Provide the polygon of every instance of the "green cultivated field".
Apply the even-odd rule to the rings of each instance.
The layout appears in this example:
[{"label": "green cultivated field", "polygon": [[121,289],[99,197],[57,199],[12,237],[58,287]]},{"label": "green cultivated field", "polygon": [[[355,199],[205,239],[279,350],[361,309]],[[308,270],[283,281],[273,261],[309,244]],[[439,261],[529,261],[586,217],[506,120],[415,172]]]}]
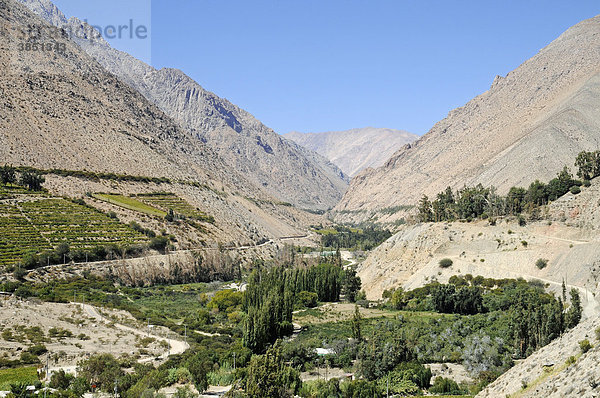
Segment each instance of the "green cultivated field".
[{"label": "green cultivated field", "polygon": [[15,185],[4,185],[0,184],[0,200],[5,199],[11,199],[15,198],[19,195],[25,195],[44,196],[44,193],[40,192],[35,192],[29,191],[21,186]]},{"label": "green cultivated field", "polygon": [[38,379],[37,371],[36,367],[23,367],[25,368],[5,369],[0,370],[0,391],[9,391],[11,384],[21,383],[25,383],[29,385],[33,385]]},{"label": "green cultivated field", "polygon": [[97,193],[92,196],[100,200],[105,201],[124,208],[153,216],[163,217],[167,214],[166,211],[161,210],[140,201],[134,198],[116,194],[111,194]]},{"label": "green cultivated field", "polygon": [[153,206],[161,209],[165,211],[172,209],[174,213],[185,216],[185,217],[195,219],[202,221],[212,222],[212,217],[189,204],[187,201],[171,193],[155,193],[157,194],[137,195],[140,200]]},{"label": "green cultivated field", "polygon": [[131,244],[145,242],[148,238],[125,225],[94,209],[62,199],[40,198],[16,203],[0,203],[0,265],[9,265],[17,263],[28,252],[41,252],[45,250],[54,248],[64,241],[74,249],[87,248],[114,243],[119,244]]}]

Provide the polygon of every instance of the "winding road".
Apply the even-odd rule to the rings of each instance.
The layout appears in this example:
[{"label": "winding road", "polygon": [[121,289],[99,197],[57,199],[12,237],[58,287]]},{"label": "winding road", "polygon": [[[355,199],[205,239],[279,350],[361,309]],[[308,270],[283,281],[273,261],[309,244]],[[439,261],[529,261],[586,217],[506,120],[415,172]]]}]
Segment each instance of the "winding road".
[{"label": "winding road", "polygon": [[[121,330],[144,337],[151,337],[157,340],[166,342],[169,346],[168,355],[175,355],[183,353],[189,348],[189,344],[183,341],[157,335],[153,334],[121,324],[115,323],[102,315],[96,308],[89,304],[75,303],[70,302],[72,304],[80,306],[88,316],[99,322],[107,324],[111,324],[117,329]],[[77,365],[68,365],[70,366],[50,367],[47,375],[50,376],[54,373],[63,370],[67,373],[76,375]],[[138,360],[139,363],[144,363],[153,361],[155,357],[149,357]]]}]

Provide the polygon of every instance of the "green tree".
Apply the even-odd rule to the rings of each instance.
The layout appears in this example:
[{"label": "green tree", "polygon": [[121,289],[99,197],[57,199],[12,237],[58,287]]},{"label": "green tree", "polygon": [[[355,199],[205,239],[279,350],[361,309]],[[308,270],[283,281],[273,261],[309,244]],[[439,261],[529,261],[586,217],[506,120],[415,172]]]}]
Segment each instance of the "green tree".
[{"label": "green tree", "polygon": [[432,204],[427,196],[423,195],[419,203],[418,208],[418,218],[420,222],[429,222],[434,221],[434,217],[432,208]]},{"label": "green tree", "polygon": [[85,378],[89,384],[95,383],[99,389],[108,392],[112,391],[114,381],[123,376],[124,375],[117,360],[110,354],[99,354],[91,356],[88,360],[83,361],[78,364],[79,376]]},{"label": "green tree", "polygon": [[567,312],[566,317],[567,328],[572,328],[576,326],[581,319],[583,310],[581,303],[581,299],[578,290],[573,287],[570,292],[571,300],[571,304]]},{"label": "green tree", "polygon": [[15,168],[11,166],[7,165],[2,166],[4,167],[0,167],[0,181],[4,184],[11,184],[16,182],[16,175]]},{"label": "green tree", "polygon": [[354,315],[352,319],[352,335],[354,339],[358,340],[362,340],[362,336],[361,327],[362,317],[360,313],[359,306],[355,304],[355,310]]},{"label": "green tree", "polygon": [[341,384],[342,397],[347,398],[377,398],[382,396],[382,393],[378,386],[376,382],[371,382],[364,380],[353,380],[351,381],[347,381]]},{"label": "green tree", "polygon": [[250,398],[280,398],[293,397],[295,393],[299,390],[301,383],[298,371],[286,365],[282,357],[280,345],[277,342],[273,347],[269,348],[264,355],[257,355],[253,356],[247,369],[246,387],[246,391]]},{"label": "green tree", "polygon": [[42,185],[45,181],[45,179],[40,173],[26,171],[21,174],[20,182],[23,186],[28,188],[29,190],[36,191],[42,191]]},{"label": "green tree", "polygon": [[439,376],[434,379],[433,386],[428,390],[432,393],[439,394],[454,394],[456,395],[463,394],[463,391],[461,390],[456,382],[450,379]]},{"label": "green tree", "polygon": [[345,296],[347,301],[352,302],[356,302],[356,294],[360,290],[362,286],[360,277],[356,276],[356,271],[353,269],[347,269],[343,271],[342,288],[342,292]]},{"label": "green tree", "polygon": [[75,377],[72,375],[67,373],[61,368],[59,371],[52,374],[50,382],[50,387],[56,389],[60,389],[64,390],[68,389]]}]

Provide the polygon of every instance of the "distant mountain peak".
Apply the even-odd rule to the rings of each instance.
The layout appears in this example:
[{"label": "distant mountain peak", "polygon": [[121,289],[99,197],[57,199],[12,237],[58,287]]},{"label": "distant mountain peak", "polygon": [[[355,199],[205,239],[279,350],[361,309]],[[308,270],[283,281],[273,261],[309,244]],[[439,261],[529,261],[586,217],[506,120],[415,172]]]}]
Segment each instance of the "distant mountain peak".
[{"label": "distant mountain peak", "polygon": [[[97,41],[80,38],[73,38],[83,49],[103,66],[156,105],[195,137],[213,149],[232,167],[258,186],[264,186],[270,193],[283,201],[292,203],[302,208],[325,210],[334,206],[341,198],[348,185],[348,179],[339,168],[322,156],[284,139],[244,110],[208,91],[180,70],[173,68],[165,68],[158,70],[126,53],[114,49],[101,39]],[[88,25],[75,18],[67,20],[63,13],[48,0],[18,0],[53,25],[73,29],[89,29]]]},{"label": "distant mountain peak", "polygon": [[291,132],[283,136],[309,149],[319,153],[327,158],[343,170],[346,174],[353,176],[365,169],[383,165],[393,153],[404,145],[415,140],[419,137],[405,131],[385,128],[364,127],[341,131],[335,131],[319,133],[309,133]]}]

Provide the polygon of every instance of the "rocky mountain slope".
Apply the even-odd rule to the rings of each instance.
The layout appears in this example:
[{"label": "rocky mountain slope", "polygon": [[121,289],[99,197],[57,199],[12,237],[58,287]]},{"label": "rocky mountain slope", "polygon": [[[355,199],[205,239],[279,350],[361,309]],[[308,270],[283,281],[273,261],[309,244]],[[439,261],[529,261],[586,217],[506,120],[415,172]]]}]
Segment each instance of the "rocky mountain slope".
[{"label": "rocky mountain slope", "polygon": [[[170,178],[173,182],[167,186],[143,187],[128,182],[106,181],[102,184],[75,178],[51,177],[46,185],[55,192],[74,197],[97,191],[121,191],[129,194],[152,189],[174,191],[215,217],[218,228],[209,240],[245,244],[270,237],[302,234],[301,227],[308,216],[282,203],[255,186],[234,170],[209,147],[175,122],[137,92],[110,73],[78,46],[20,4],[12,0],[1,0],[0,5],[0,132],[0,163],[49,169],[65,169]],[[29,26],[40,28],[38,43],[53,44],[51,49],[32,51],[18,48],[30,37],[21,38],[23,30],[27,31]]]},{"label": "rocky mountain slope", "polygon": [[[549,180],[565,165],[572,165],[577,154],[582,150],[596,150],[600,144],[600,16],[579,23],[572,27],[530,59],[504,77],[497,76],[489,90],[475,98],[464,106],[451,111],[445,119],[439,122],[424,136],[414,143],[400,150],[379,169],[365,171],[353,179],[350,188],[333,213],[339,221],[360,221],[380,217],[383,209],[406,205],[414,205],[423,194],[434,195],[449,185],[454,188],[480,183],[497,186],[501,192],[506,192],[511,186],[528,184],[535,179]],[[403,215],[399,213],[394,217],[399,218]]]},{"label": "rocky mountain slope", "polygon": [[335,132],[309,133],[290,132],[283,136],[306,148],[322,155],[341,168],[344,173],[350,176],[354,176],[366,168],[382,166],[393,154],[403,146],[416,140],[419,136],[400,130],[368,127]]},{"label": "rocky mountain slope", "polygon": [[323,157],[283,138],[242,109],[206,90],[180,70],[172,69],[157,70],[127,54],[111,48],[102,38],[98,40],[82,39],[81,31],[89,31],[89,26],[77,18],[67,19],[63,13],[48,0],[19,0],[54,26],[65,27],[68,32],[75,32],[74,40],[108,70],[138,91],[183,127],[192,132],[195,138],[215,150],[226,163],[248,179],[283,201],[292,203],[302,208],[323,210],[333,207],[339,200],[347,188],[348,178],[333,164]]},{"label": "rocky mountain slope", "polygon": [[[600,227],[600,218],[591,215],[597,213],[600,196],[600,179],[594,179],[591,187],[585,188],[579,196],[569,193],[549,205],[544,212],[546,219],[520,226],[516,219],[504,219],[493,226],[487,221],[468,223],[428,223],[404,226],[393,236],[373,251],[357,270],[369,299],[379,299],[384,290],[401,286],[409,289],[421,286],[433,280],[446,281],[453,275],[463,274],[481,275],[485,277],[539,279],[550,284],[551,289],[558,289],[564,279],[572,286],[581,289],[582,297],[592,300],[600,285],[600,241],[596,230]],[[447,257],[454,262],[450,268],[439,268],[439,261]],[[548,259],[548,266],[540,270],[534,265],[539,258]]]},{"label": "rocky mountain slope", "polygon": [[[517,364],[479,393],[476,397],[538,397],[542,396],[555,398],[572,397],[597,397],[600,380],[598,373],[598,366],[600,359],[600,341],[596,332],[600,326],[600,317],[596,316],[587,319],[570,331]],[[586,353],[582,353],[578,343],[585,339],[589,340],[594,347]]]}]

